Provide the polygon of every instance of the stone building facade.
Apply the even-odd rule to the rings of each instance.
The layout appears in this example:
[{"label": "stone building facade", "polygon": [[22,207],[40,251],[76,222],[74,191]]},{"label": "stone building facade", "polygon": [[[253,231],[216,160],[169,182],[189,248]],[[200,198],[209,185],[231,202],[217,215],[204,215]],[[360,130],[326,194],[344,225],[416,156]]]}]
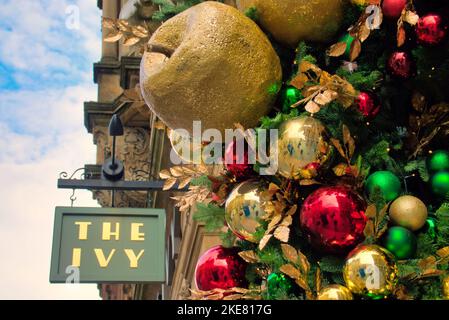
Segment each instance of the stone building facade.
[{"label": "stone building facade", "polygon": [[[94,64],[93,79],[98,86],[98,101],[84,102],[84,119],[86,128],[93,137],[93,142],[97,148],[97,163],[85,165],[90,177],[99,177],[102,163],[110,156],[112,139],[108,135],[108,125],[112,114],[118,114],[125,127],[124,136],[118,137],[117,144],[118,158],[123,161],[125,168],[125,180],[146,180],[157,179],[161,170],[171,167],[170,156],[171,146],[165,131],[156,125],[158,119],[143,102],[132,101],[124,94],[124,90],[134,88],[139,82],[140,57],[130,56],[128,48],[123,46],[121,42],[111,43],[103,41],[101,60]],[[195,265],[201,253],[220,242],[218,234],[205,232],[203,226],[192,219],[192,214],[181,215],[175,207],[175,203],[171,199],[173,192],[121,192],[115,192],[115,207],[144,207],[165,208],[167,215],[166,244],[166,270],[167,278],[165,283],[136,284],[98,284],[100,295],[103,299],[118,300],[143,299],[183,299],[189,297],[189,289],[195,287],[194,278]],[[117,19],[123,6],[130,0],[98,0],[98,6],[102,12],[103,17]],[[101,206],[111,206],[111,191],[94,191],[93,196]]]}]

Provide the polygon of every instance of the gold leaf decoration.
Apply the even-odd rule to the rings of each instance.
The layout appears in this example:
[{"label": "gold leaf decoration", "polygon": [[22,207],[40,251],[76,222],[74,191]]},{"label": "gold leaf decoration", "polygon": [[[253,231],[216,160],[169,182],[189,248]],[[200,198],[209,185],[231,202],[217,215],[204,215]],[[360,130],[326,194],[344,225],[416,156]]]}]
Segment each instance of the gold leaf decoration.
[{"label": "gold leaf decoration", "polygon": [[259,259],[255,251],[251,250],[246,250],[248,251],[242,251],[238,253],[240,257],[246,261],[246,262],[251,263],[255,263],[259,262]]},{"label": "gold leaf decoration", "polygon": [[301,273],[298,269],[297,269],[291,264],[286,264],[282,266],[281,266],[279,270],[283,273],[296,280],[302,278]]},{"label": "gold leaf decoration", "polygon": [[338,42],[330,47],[327,53],[327,55],[333,57],[337,57],[342,56],[345,52],[347,47],[347,43],[345,42]]},{"label": "gold leaf decoration", "polygon": [[277,227],[274,233],[274,237],[281,241],[282,242],[288,242],[290,232],[290,228],[284,226],[281,226]]},{"label": "gold leaf decoration", "polygon": [[260,240],[258,248],[262,251],[268,243],[270,239],[271,239],[273,235],[271,234],[267,234],[269,235],[264,235],[262,239]]},{"label": "gold leaf decoration", "polygon": [[297,250],[295,248],[288,244],[281,244],[282,251],[285,258],[291,262],[295,264],[298,263],[298,258],[299,258]]},{"label": "gold leaf decoration", "polygon": [[164,182],[163,189],[165,191],[169,190],[177,183],[177,179],[175,178],[169,178]]}]

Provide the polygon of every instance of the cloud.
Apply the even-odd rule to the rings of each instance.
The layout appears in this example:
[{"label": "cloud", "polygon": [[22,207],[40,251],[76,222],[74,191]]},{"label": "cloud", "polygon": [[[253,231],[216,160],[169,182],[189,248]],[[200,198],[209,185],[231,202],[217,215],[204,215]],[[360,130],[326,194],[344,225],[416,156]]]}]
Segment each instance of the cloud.
[{"label": "cloud", "polygon": [[[97,88],[92,82],[92,63],[100,58],[100,12],[96,7],[96,2],[91,0],[35,0],[3,0],[0,13],[0,84],[0,200],[2,204],[0,211],[0,251],[3,257],[0,266],[0,299],[99,299],[98,291],[95,285],[53,285],[49,283],[50,257],[53,228],[54,207],[60,205],[70,205],[70,191],[56,189],[56,181],[60,171],[72,171],[89,163],[95,163],[96,151],[92,139],[83,126],[83,101],[96,100]],[[65,28],[65,8],[69,5],[76,5],[80,11],[80,28],[75,30]],[[79,191],[75,204],[79,206],[98,206],[89,191]]]}]

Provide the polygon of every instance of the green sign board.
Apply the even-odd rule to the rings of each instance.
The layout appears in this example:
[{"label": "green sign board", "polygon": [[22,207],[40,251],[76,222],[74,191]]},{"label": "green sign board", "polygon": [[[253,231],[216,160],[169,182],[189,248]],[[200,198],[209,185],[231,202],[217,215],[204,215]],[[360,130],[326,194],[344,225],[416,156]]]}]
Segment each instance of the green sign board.
[{"label": "green sign board", "polygon": [[165,232],[166,228],[165,213],[163,209],[106,208],[89,208],[57,207],[55,211],[55,218],[50,277],[50,282],[55,283],[69,282],[90,283],[165,282]]}]

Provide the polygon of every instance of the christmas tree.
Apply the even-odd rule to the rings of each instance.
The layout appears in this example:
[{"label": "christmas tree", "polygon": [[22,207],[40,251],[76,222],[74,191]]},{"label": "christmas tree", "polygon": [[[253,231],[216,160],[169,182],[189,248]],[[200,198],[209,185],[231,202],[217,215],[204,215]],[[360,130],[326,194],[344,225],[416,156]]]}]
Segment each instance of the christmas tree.
[{"label": "christmas tree", "polygon": [[[195,219],[204,222],[206,229],[222,231],[222,246],[212,248],[199,259],[196,271],[197,290],[192,290],[192,299],[300,299],[341,300],[364,299],[449,299],[449,92],[446,88],[449,76],[448,2],[433,0],[243,0],[219,2],[152,0],[160,9],[153,14],[154,21],[166,21],[154,32],[141,26],[120,25],[109,21],[109,27],[116,30],[110,41],[117,41],[117,33],[145,42],[140,83],[143,99],[171,130],[168,136],[179,156],[192,164],[175,166],[161,173],[166,189],[189,186],[189,191],[176,198],[181,212],[189,211],[195,203]],[[193,136],[182,137],[174,129],[183,128],[191,135],[193,120],[200,120],[205,128],[216,128],[220,131],[234,126],[242,131],[245,138],[244,152],[237,147],[237,142],[222,146],[225,164],[194,163],[190,154],[181,154],[179,144],[196,145]],[[266,165],[257,149],[263,131],[277,129],[277,171],[271,175],[263,173]],[[198,148],[215,150],[208,141],[202,141]],[[256,164],[249,161],[256,154]]]}]

